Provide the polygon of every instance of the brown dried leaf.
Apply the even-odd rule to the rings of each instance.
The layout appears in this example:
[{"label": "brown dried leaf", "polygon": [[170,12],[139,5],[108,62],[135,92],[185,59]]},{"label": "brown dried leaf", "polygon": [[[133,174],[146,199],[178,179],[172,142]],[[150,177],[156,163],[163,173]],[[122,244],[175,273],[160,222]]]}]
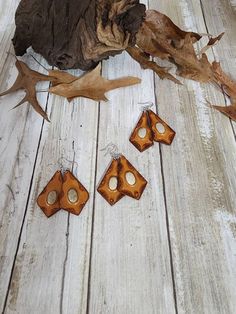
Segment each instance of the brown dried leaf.
[{"label": "brown dried leaf", "polygon": [[[177,49],[182,48],[187,34],[189,34],[193,44],[201,39],[201,35],[193,32],[186,32],[182,30],[171,21],[169,17],[157,11],[153,10],[147,10],[145,20],[142,25],[137,35],[137,45],[144,51],[154,57],[158,57],[162,59],[168,59],[171,55],[166,47],[170,46]],[[158,42],[157,39],[161,40],[158,49],[156,43],[154,46],[153,40]],[[165,43],[164,47],[161,43]]]},{"label": "brown dried leaf", "polygon": [[184,44],[180,49],[176,49],[171,47],[168,49],[171,54],[173,60],[177,67],[177,73],[182,77],[194,80],[200,82],[211,82],[213,79],[213,74],[211,64],[208,60],[206,54],[202,54],[202,56],[198,57],[193,46],[191,35],[187,34],[184,40]]},{"label": "brown dried leaf", "polygon": [[108,80],[102,77],[100,73],[101,71],[101,63],[95,69],[87,73],[68,84],[60,84],[56,86],[51,87],[49,91],[57,95],[65,97],[70,101],[77,97],[83,97],[92,99],[96,101],[102,100],[107,101],[105,93],[111,90],[121,87],[129,86],[137,84],[141,82],[140,78],[132,77],[126,77],[118,79],[112,80]]},{"label": "brown dried leaf", "polygon": [[52,83],[52,86],[55,86],[60,84],[67,83],[65,84],[71,83],[77,79],[79,77],[74,76],[69,73],[63,71],[57,70],[48,70],[50,76],[54,78],[55,79]]},{"label": "brown dried leaf", "polygon": [[200,54],[200,55],[206,52],[208,49],[213,47],[214,46],[220,41],[224,34],[224,32],[222,33],[216,37],[211,37],[209,40],[208,44],[204,47],[201,49]]},{"label": "brown dried leaf", "polygon": [[236,121],[236,104],[233,104],[229,106],[214,106],[212,105],[211,107],[217,110],[233,120]]},{"label": "brown dried leaf", "polygon": [[149,60],[149,57],[142,52],[138,47],[130,47],[125,50],[130,54],[130,55],[133,59],[140,63],[141,67],[144,69],[151,69],[162,79],[167,79],[171,80],[176,83],[181,85],[182,83],[168,72],[170,70],[169,69],[159,66],[158,64],[154,62]]},{"label": "brown dried leaf", "polygon": [[149,54],[154,57],[158,57],[162,59],[165,59],[173,63],[177,66],[178,74],[182,77],[202,82],[208,82],[212,80],[213,76],[210,63],[204,53],[202,57],[198,57],[195,51],[193,44],[201,39],[201,35],[191,32],[185,32],[180,29],[166,16],[154,10],[148,10],[145,20],[140,30],[137,35],[137,46],[144,52]]},{"label": "brown dried leaf", "polygon": [[214,61],[212,65],[212,69],[214,74],[214,82],[223,89],[225,93],[229,96],[232,101],[232,102],[236,103],[236,82],[231,78],[223,71],[219,62]]},{"label": "brown dried leaf", "polygon": [[209,82],[214,84],[224,90],[225,94],[231,99],[232,105],[227,107],[215,106],[211,106],[234,120],[236,119],[236,82],[229,77],[221,68],[220,63],[216,62],[210,63],[205,53],[207,49],[215,45],[222,37],[225,33],[222,33],[216,37],[210,39],[206,47],[201,50],[200,54],[197,54],[194,47],[194,43],[201,39],[201,35],[190,32],[185,32],[180,29],[167,17],[159,12],[152,10],[148,10],[144,21],[137,35],[137,49],[140,49],[140,55],[144,57],[136,56],[130,53],[133,58],[140,63],[143,68],[151,68],[159,75],[172,80],[172,77],[168,77],[165,73],[163,74],[159,68],[155,71],[153,64],[150,66],[148,58],[144,58],[146,54],[153,57],[158,57],[169,61],[176,65],[177,69],[177,74],[182,77],[194,80],[200,82]]},{"label": "brown dried leaf", "polygon": [[37,72],[30,69],[24,62],[17,60],[15,64],[19,72],[15,82],[11,88],[10,88],[6,91],[0,94],[0,96],[3,96],[16,91],[23,89],[25,90],[26,94],[22,101],[13,108],[15,108],[21,105],[26,102],[29,102],[35,110],[37,112],[44,118],[48,121],[49,121],[47,114],[44,111],[39,104],[37,99],[36,92],[35,88],[37,83],[40,81],[48,81],[52,80],[52,82],[54,78]]}]

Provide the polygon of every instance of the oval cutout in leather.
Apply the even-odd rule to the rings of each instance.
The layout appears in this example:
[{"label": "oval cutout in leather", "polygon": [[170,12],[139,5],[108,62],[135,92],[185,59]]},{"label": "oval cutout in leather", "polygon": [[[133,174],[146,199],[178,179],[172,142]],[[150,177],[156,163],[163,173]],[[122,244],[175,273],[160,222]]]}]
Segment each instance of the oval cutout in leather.
[{"label": "oval cutout in leather", "polygon": [[57,202],[58,198],[58,195],[56,191],[54,190],[52,191],[50,191],[47,196],[47,202],[49,205],[53,205]]},{"label": "oval cutout in leather", "polygon": [[165,128],[163,124],[158,122],[156,125],[156,127],[157,131],[161,134],[164,134],[165,132]]},{"label": "oval cutout in leather", "polygon": [[126,181],[127,181],[129,185],[135,185],[136,181],[136,179],[133,173],[129,171],[129,173],[128,171],[125,175]]},{"label": "oval cutout in leather", "polygon": [[118,182],[118,181],[117,177],[111,177],[109,181],[109,187],[111,191],[113,191],[117,190]]},{"label": "oval cutout in leather", "polygon": [[78,194],[76,190],[74,189],[70,189],[67,194],[69,202],[73,204],[77,203],[79,196],[78,198]]},{"label": "oval cutout in leather", "polygon": [[138,132],[138,136],[142,139],[144,139],[146,137],[147,133],[147,129],[145,128],[140,128]]}]

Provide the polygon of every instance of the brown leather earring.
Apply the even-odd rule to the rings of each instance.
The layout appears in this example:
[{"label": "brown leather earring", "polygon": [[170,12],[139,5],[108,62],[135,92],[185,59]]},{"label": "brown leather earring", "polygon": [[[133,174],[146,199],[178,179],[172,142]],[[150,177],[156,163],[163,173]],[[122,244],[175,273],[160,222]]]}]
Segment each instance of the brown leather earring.
[{"label": "brown leather earring", "polygon": [[148,110],[148,114],[150,119],[150,123],[151,129],[153,133],[154,137],[154,141],[163,143],[168,145],[172,145],[171,144],[176,134],[174,130],[169,126],[156,114],[151,110]]},{"label": "brown leather earring", "polygon": [[63,167],[61,167],[61,171],[57,171],[42,192],[37,199],[37,203],[47,217],[51,217],[54,214],[61,209],[63,209],[75,215],[79,215],[87,202],[89,198],[89,193],[85,188],[75,177],[69,170],[63,172]]},{"label": "brown leather earring", "polygon": [[60,210],[60,195],[62,187],[62,176],[61,171],[57,171],[44,189],[38,197],[37,199],[37,203],[47,217],[50,217]]},{"label": "brown leather earring", "polygon": [[154,141],[162,143],[169,145],[171,144],[175,136],[175,131],[168,126],[166,122],[165,122],[156,114],[150,109],[154,104],[150,102],[145,103],[139,103],[142,104],[148,104],[148,106],[142,107],[142,114],[138,122],[129,139],[132,144],[141,152],[142,152],[154,145]]},{"label": "brown leather earring", "polygon": [[97,190],[110,205],[112,206],[117,203],[120,199],[124,197],[125,195],[121,193],[118,189],[118,185],[119,165],[119,158],[117,158],[117,160],[114,156],[113,159],[105,174],[100,183]]},{"label": "brown leather earring", "polygon": [[67,170],[64,174],[63,179],[62,188],[60,196],[60,204],[63,209],[75,215],[79,215],[87,202],[89,198],[89,194],[87,190],[85,188],[75,177],[71,172]]},{"label": "brown leather earring", "polygon": [[106,148],[110,153],[113,159],[109,167],[101,181],[97,189],[97,190],[107,201],[111,206],[118,202],[121,198],[125,196],[129,196],[138,200],[140,199],[145,189],[147,182],[144,178],[131,164],[124,156],[118,153],[118,149],[115,145],[111,143]]},{"label": "brown leather earring", "polygon": [[142,152],[154,145],[154,138],[153,133],[150,127],[149,118],[149,117],[146,110],[143,110],[142,114],[137,124],[130,137],[130,142],[141,152]]},{"label": "brown leather earring", "polygon": [[119,184],[118,188],[120,192],[135,199],[139,200],[141,197],[146,187],[147,183],[146,179],[142,176],[126,158],[122,155],[121,154],[119,161]]}]

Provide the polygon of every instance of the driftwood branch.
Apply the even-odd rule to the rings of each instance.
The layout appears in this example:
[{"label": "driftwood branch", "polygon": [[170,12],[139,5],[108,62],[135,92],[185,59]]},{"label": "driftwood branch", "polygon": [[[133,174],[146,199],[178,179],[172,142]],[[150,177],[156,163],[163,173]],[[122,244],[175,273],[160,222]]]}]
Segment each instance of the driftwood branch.
[{"label": "driftwood branch", "polygon": [[28,47],[32,46],[35,51],[40,54],[52,65],[56,66],[61,69],[78,68],[84,70],[88,70],[93,68],[102,60],[120,53],[128,47],[135,44],[135,37],[143,21],[145,14],[145,6],[137,0],[124,0],[118,1],[106,0],[22,0],[21,1],[16,12],[16,31],[13,39],[16,55],[23,55],[26,51]]}]

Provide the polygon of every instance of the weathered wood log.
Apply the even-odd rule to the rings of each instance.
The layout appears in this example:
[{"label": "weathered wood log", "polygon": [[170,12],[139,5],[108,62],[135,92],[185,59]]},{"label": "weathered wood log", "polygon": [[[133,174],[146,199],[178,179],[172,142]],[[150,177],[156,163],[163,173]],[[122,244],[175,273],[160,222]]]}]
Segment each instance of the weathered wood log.
[{"label": "weathered wood log", "polygon": [[21,0],[16,13],[16,29],[13,41],[16,55],[23,55],[26,51],[28,47],[32,46],[36,53],[40,53],[49,63],[61,69],[78,68],[84,70],[88,70],[94,68],[98,62],[109,57],[120,53],[128,47],[135,44],[136,35],[143,21],[145,14],[145,6],[139,3],[139,0],[36,0]]}]

